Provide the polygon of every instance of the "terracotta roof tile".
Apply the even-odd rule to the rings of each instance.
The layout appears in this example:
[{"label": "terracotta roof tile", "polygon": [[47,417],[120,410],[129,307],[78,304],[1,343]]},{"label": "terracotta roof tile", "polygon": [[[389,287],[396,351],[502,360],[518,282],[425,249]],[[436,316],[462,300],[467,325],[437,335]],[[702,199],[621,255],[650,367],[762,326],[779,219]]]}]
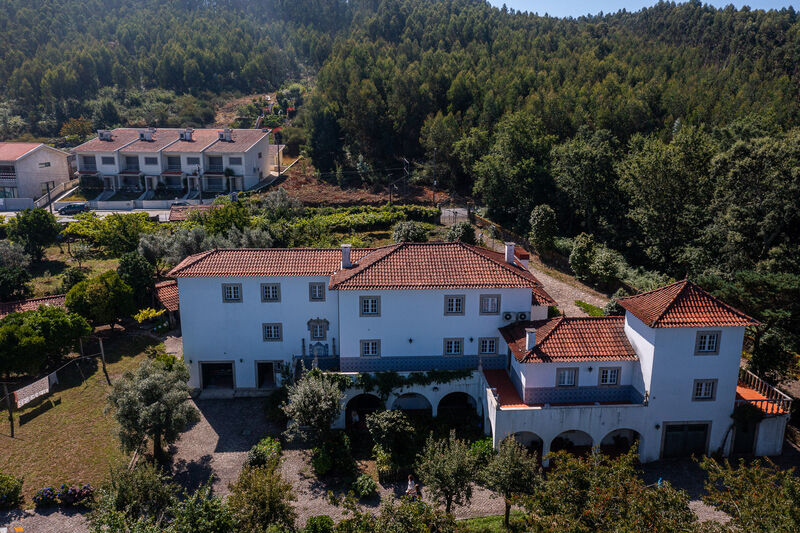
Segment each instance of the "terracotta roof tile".
[{"label": "terracotta roof tile", "polygon": [[478,247],[457,242],[439,242],[435,243],[402,243],[377,249],[369,253],[352,268],[338,271],[331,278],[330,289],[344,290],[483,288],[518,288],[527,287],[538,290],[542,297],[546,295],[538,280],[517,261],[513,266],[505,262],[502,254]]},{"label": "terracotta roof tile", "polygon": [[23,312],[38,309],[41,305],[61,307],[65,307],[65,294],[60,295],[56,295],[29,299],[17,301],[0,303],[0,318],[14,312]]},{"label": "terracotta roof tile", "polygon": [[[212,250],[189,256],[171,270],[169,275],[173,277],[218,277],[241,276],[328,276],[341,267],[341,249],[333,249],[293,248],[295,249],[236,249]],[[353,249],[351,255],[354,260],[363,257],[370,249]]]},{"label": "terracotta roof tile", "polygon": [[210,153],[239,153],[244,152],[261,140],[268,136],[268,132],[263,131],[259,129],[232,129],[231,141],[225,141],[217,139],[205,152]]},{"label": "terracotta roof tile", "polygon": [[139,139],[120,150],[123,153],[154,153],[160,151],[172,143],[178,140],[179,136],[179,130],[175,129],[159,128],[152,133],[152,140],[147,140]]},{"label": "terracotta roof tile", "polygon": [[618,300],[620,305],[647,325],[654,328],[672,327],[746,326],[759,324],[755,320],[721,301],[690,281],[684,280],[658,289]]},{"label": "terracotta roof tile", "polygon": [[138,139],[140,128],[117,128],[111,131],[111,141],[100,140],[98,136],[76,147],[71,151],[76,152],[113,152]]},{"label": "terracotta roof tile", "polygon": [[42,143],[10,142],[0,142],[0,161],[16,161],[16,160],[42,145]]},{"label": "terracotta roof tile", "polygon": [[177,280],[168,280],[166,281],[160,282],[155,285],[156,293],[156,297],[163,307],[170,311],[175,311],[179,309],[179,298]]},{"label": "terracotta roof tile", "polygon": [[[636,360],[637,357],[624,331],[624,317],[568,317],[562,316],[546,320],[519,322],[500,328],[500,332],[518,361],[527,363]],[[526,328],[536,328],[536,344],[532,350],[526,350]]]}]

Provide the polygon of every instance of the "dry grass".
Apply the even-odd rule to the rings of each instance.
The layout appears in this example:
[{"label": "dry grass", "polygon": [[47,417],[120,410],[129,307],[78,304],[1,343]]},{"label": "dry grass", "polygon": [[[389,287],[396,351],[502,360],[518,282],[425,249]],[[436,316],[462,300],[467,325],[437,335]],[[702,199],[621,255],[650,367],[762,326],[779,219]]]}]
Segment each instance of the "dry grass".
[{"label": "dry grass", "polygon": [[[101,484],[107,476],[110,466],[128,461],[126,455],[121,452],[116,434],[117,426],[112,414],[105,412],[107,394],[110,390],[98,362],[88,361],[79,369],[75,362],[58,375],[60,383],[55,388],[56,392],[15,412],[16,438],[10,438],[6,410],[0,414],[0,471],[25,478],[23,489],[27,506],[31,505],[31,497],[38,489],[48,486],[57,486],[65,482]],[[156,341],[148,338],[118,333],[105,341],[108,370],[113,382],[125,371],[135,368],[144,358],[143,349]],[[86,377],[85,382],[81,377],[81,371]]]},{"label": "dry grass", "polygon": [[[61,248],[54,246],[46,249],[44,258],[42,262],[31,265],[30,270],[32,279],[29,285],[32,291],[32,297],[37,297],[61,293],[62,275],[65,270],[70,267],[77,267],[78,263],[67,253],[67,245],[63,244]],[[92,258],[82,263],[82,267],[89,277],[110,270],[116,269],[120,260],[116,258],[107,258],[99,256]]]}]

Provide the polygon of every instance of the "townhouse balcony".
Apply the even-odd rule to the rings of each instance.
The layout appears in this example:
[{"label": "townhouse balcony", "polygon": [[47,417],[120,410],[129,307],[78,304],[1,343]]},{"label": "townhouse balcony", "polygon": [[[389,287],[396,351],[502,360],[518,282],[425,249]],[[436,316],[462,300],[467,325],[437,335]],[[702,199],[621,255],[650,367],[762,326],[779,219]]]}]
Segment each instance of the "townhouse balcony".
[{"label": "townhouse balcony", "polygon": [[772,416],[788,415],[791,411],[792,398],[780,391],[751,372],[744,369],[740,369],[736,393],[735,406],[750,404],[760,409],[765,415]]},{"label": "townhouse balcony", "polygon": [[17,185],[16,175],[12,173],[0,173],[0,187],[16,187]]},{"label": "townhouse balcony", "polygon": [[206,173],[224,173],[224,166],[222,165],[209,165],[206,170]]}]

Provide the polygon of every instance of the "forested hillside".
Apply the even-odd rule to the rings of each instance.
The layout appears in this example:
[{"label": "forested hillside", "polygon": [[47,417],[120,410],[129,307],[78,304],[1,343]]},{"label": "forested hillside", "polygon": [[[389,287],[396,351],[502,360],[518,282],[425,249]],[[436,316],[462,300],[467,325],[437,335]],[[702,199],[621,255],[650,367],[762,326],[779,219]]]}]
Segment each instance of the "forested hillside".
[{"label": "forested hillside", "polygon": [[577,275],[612,287],[623,261],[677,278],[703,276],[705,284],[764,321],[764,338],[783,349],[796,350],[800,299],[800,81],[800,21],[793,9],[769,12],[666,3],[642,11],[576,19],[554,19],[498,9],[478,0],[0,0],[0,139],[23,135],[56,136],[67,118],[84,117],[96,128],[120,124],[201,125],[210,121],[220,92],[266,92],[303,77],[312,88],[294,125],[304,127],[307,153],[321,177],[347,185],[349,180],[387,184],[402,157],[409,160],[416,179],[473,196],[490,217],[520,232],[530,232],[532,210],[539,227],[557,227],[555,245],[569,255],[574,240],[594,271]]}]

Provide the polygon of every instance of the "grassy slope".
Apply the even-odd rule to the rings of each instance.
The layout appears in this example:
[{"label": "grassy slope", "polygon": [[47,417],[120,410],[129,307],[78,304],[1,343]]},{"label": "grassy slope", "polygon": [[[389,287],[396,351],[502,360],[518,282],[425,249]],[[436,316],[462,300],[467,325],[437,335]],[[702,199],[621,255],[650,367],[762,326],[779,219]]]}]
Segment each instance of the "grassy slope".
[{"label": "grassy slope", "polygon": [[[32,276],[30,286],[32,290],[31,297],[36,297],[61,293],[61,275],[68,267],[77,267],[78,265],[67,252],[67,244],[62,244],[63,251],[57,246],[47,248],[43,262],[31,265],[30,271]],[[85,261],[81,264],[89,277],[109,270],[116,269],[119,261],[115,258],[96,257]]]},{"label": "grassy slope", "polygon": [[[63,482],[90,483],[96,487],[107,477],[110,466],[128,460],[120,450],[116,434],[117,426],[111,413],[105,413],[106,397],[110,389],[98,363],[90,361],[83,364],[82,371],[87,378],[84,383],[75,363],[59,374],[59,384],[53,394],[15,412],[16,434],[14,439],[10,439],[6,410],[0,412],[0,471],[25,478],[23,489],[27,506],[31,505],[31,496],[40,488],[59,485]],[[144,357],[142,350],[154,341],[144,337],[134,337],[118,333],[105,342],[109,373],[113,381],[125,371],[135,368]]]}]

